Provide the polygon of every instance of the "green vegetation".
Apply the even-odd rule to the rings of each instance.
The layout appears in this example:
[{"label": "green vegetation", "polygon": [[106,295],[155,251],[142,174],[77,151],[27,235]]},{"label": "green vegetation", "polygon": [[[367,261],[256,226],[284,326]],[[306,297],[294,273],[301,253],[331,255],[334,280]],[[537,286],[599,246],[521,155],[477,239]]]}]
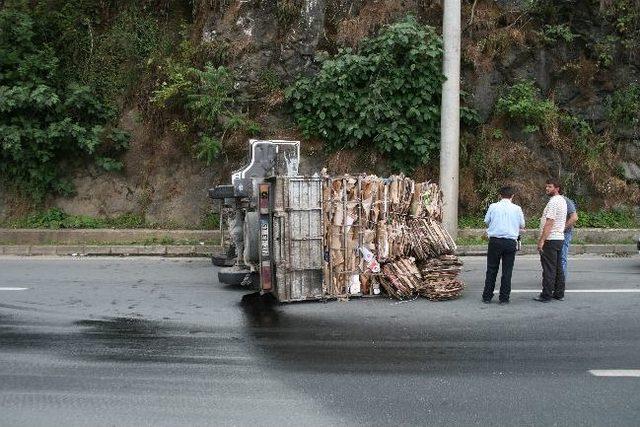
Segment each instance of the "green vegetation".
[{"label": "green vegetation", "polygon": [[[585,41],[593,58],[597,61],[600,67],[610,67],[621,53],[626,53],[629,58],[637,55],[637,47],[640,42],[640,11],[637,0],[616,0],[580,2],[580,7],[576,7],[578,3],[570,1],[544,0],[530,0],[527,13],[537,20],[542,27],[539,33],[545,43],[552,43],[557,40],[563,40],[569,42],[579,37]],[[589,24],[597,22],[603,31],[593,31],[593,25],[583,25],[578,29],[576,24],[581,21]]]},{"label": "green vegetation", "polygon": [[189,227],[183,224],[171,223],[154,223],[147,221],[143,215],[131,213],[116,216],[108,218],[100,217],[100,218],[82,215],[71,215],[58,208],[52,208],[47,210],[33,213],[23,217],[5,221],[0,223],[0,228],[66,229],[95,229],[104,228],[127,229],[152,228],[177,229],[191,228],[208,229],[219,229],[219,217],[218,213],[209,212],[203,216],[199,225]]},{"label": "green vegetation", "polygon": [[[488,245],[488,237],[485,235],[481,236],[461,237],[456,238],[456,244],[460,246],[475,245]],[[521,243],[524,245],[532,245],[537,243],[536,238],[526,236],[522,238]]]},{"label": "green vegetation", "polygon": [[[484,222],[484,216],[464,215],[458,219],[459,223],[459,228],[486,228],[486,224]],[[539,219],[537,217],[533,218],[529,217],[525,217],[525,224],[526,228],[531,229],[538,228],[539,223]]]},{"label": "green vegetation", "polygon": [[[196,158],[210,165],[217,157],[226,139],[231,132],[241,131],[253,136],[261,132],[258,124],[248,119],[246,115],[238,112],[238,104],[242,102],[234,92],[234,78],[232,72],[226,67],[208,62],[201,67],[194,63],[193,58],[197,51],[187,42],[183,42],[181,55],[167,60],[164,67],[165,73],[162,81],[154,91],[151,100],[154,105],[169,112],[174,118],[170,127],[173,132],[191,141],[189,145]],[[217,52],[219,58],[225,57]]]},{"label": "green vegetation", "polygon": [[116,111],[90,87],[68,78],[57,52],[47,40],[60,35],[48,33],[46,27],[26,13],[5,8],[0,12],[0,183],[39,202],[50,192],[66,194],[74,191],[66,174],[78,161],[91,159],[107,170],[117,170],[122,166],[114,157],[127,146],[128,138],[126,134],[112,125],[117,119]]},{"label": "green vegetation", "polygon": [[184,14],[177,10],[179,3],[151,5],[147,2],[130,0],[116,1],[82,0],[52,0],[28,2],[19,0],[9,2],[7,9],[20,9],[29,13],[43,30],[44,41],[56,52],[60,59],[60,65],[64,75],[72,80],[76,80],[90,87],[111,103],[121,105],[126,98],[134,95],[145,70],[148,58],[166,55],[174,48],[176,33],[165,29],[170,18],[179,21]]},{"label": "green vegetation", "polygon": [[560,120],[565,132],[573,139],[575,149],[590,160],[596,160],[605,148],[606,140],[598,137],[594,132],[590,124],[585,120],[577,116],[571,115],[563,111],[560,115]]},{"label": "green vegetation", "polygon": [[618,36],[609,34],[601,37],[596,38],[592,44],[593,50],[595,54],[599,64],[603,67],[608,67],[612,65],[614,61],[617,50],[617,45],[620,40]]},{"label": "green vegetation", "polygon": [[278,25],[281,29],[281,31],[285,31],[291,28],[292,25],[299,19],[302,8],[301,4],[295,0],[280,0],[276,2],[276,8],[275,15]]},{"label": "green vegetation", "polygon": [[468,216],[463,216],[458,219],[459,228],[484,228],[487,226],[484,222],[484,218],[477,216],[472,216],[466,215]]},{"label": "green vegetation", "polygon": [[216,212],[207,212],[203,217],[199,226],[203,229],[219,229],[220,225],[220,215]]},{"label": "green vegetation", "polygon": [[533,81],[529,80],[520,80],[512,86],[506,89],[505,93],[497,100],[496,107],[497,113],[522,124],[524,132],[531,133],[539,130],[546,124],[550,123],[558,113],[558,109],[551,100],[542,99],[540,92]]},{"label": "green vegetation", "polygon": [[640,122],[640,84],[636,83],[632,83],[626,87],[620,89],[614,92],[608,99],[607,112],[608,117],[613,123],[614,129],[618,129],[622,128],[634,130],[638,129]]},{"label": "green vegetation", "polygon": [[359,147],[384,153],[391,159],[396,168],[405,170],[426,162],[436,154],[439,143],[441,85],[444,79],[441,71],[442,43],[434,28],[420,25],[412,16],[398,23],[388,26],[377,37],[363,40],[359,49],[355,52],[349,49],[340,50],[334,58],[324,60],[318,74],[309,78],[303,77],[285,92],[295,120],[307,137],[318,137],[324,140],[330,150],[339,150],[346,147]]},{"label": "green vegetation", "polygon": [[154,5],[139,1],[57,0],[38,1],[11,0],[4,2],[0,12],[0,136],[0,184],[39,203],[49,194],[67,194],[74,191],[68,177],[77,166],[93,162],[105,171],[119,171],[122,165],[118,158],[128,145],[128,135],[116,127],[124,106],[137,102],[150,59],[165,57],[172,51],[179,34],[170,27],[177,27],[184,16],[190,17],[191,7],[188,3],[170,2]]},{"label": "green vegetation", "polygon": [[[613,209],[611,210],[602,210],[595,212],[589,212],[578,210],[578,221],[576,227],[583,228],[640,228],[640,219],[629,209]],[[477,216],[463,216],[459,218],[459,228],[485,228],[483,217]],[[537,229],[539,225],[539,219],[536,215],[535,217],[526,218],[526,229]]]},{"label": "green vegetation", "polygon": [[640,228],[640,220],[630,209],[618,209],[616,210],[602,210],[595,212],[578,212],[579,220],[578,218],[577,227],[606,228]]},{"label": "green vegetation", "polygon": [[456,245],[461,246],[481,245],[485,245],[489,242],[488,241],[487,237],[483,235],[484,236],[463,237],[459,237],[455,239]]},{"label": "green vegetation", "polygon": [[10,228],[74,229],[120,228],[145,228],[147,225],[143,217],[135,214],[125,214],[111,218],[97,218],[79,215],[70,215],[57,208],[52,208],[42,212],[33,213],[25,217],[10,220],[0,224],[0,226]]},{"label": "green vegetation", "polygon": [[[522,125],[524,133],[532,133],[543,130],[550,139],[560,139],[556,131],[562,131],[562,137],[572,142],[572,146],[562,148],[572,150],[591,160],[598,159],[605,147],[607,140],[596,135],[591,126],[585,119],[562,110],[550,99],[544,99],[532,80],[521,80],[506,89],[504,94],[496,101],[496,112]],[[612,102],[611,105],[616,105],[616,114],[621,114],[620,101],[616,103]],[[634,107],[626,99],[623,108]],[[492,136],[496,135],[495,129]]]},{"label": "green vegetation", "polygon": [[630,51],[636,50],[640,39],[640,11],[636,0],[611,0],[607,6],[601,10],[605,19],[614,29],[621,43],[622,47]]},{"label": "green vegetation", "polygon": [[548,44],[554,44],[559,41],[563,41],[567,43],[571,43],[579,35],[574,34],[568,24],[564,23],[563,24],[553,25],[545,25],[541,33],[540,34],[544,42]]}]

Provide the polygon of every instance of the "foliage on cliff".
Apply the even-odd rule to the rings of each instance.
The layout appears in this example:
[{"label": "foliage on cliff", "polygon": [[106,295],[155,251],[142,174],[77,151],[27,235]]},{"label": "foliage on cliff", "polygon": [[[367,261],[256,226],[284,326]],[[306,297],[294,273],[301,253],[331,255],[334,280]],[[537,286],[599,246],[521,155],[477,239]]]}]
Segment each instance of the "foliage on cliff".
[{"label": "foliage on cliff", "polygon": [[[205,163],[234,168],[244,154],[248,136],[301,139],[314,168],[327,159],[318,155],[324,149],[347,170],[377,170],[380,174],[411,169],[429,179],[437,175],[441,73],[440,0],[382,0],[309,2],[323,7],[306,8],[298,1],[269,2],[164,0],[6,0],[0,10],[25,18],[5,20],[1,36],[0,157],[2,182],[39,197],[72,190],[68,180],[77,165],[94,165],[110,170],[119,168],[127,138],[115,126],[120,122],[135,134],[121,181],[146,186],[148,177],[176,159],[189,164],[192,155]],[[461,211],[481,212],[503,182],[520,186],[525,208],[536,210],[545,198],[536,185],[549,175],[558,175],[583,207],[595,209],[637,204],[640,169],[640,54],[640,0],[533,0],[524,2],[462,1],[462,86],[469,94],[466,100],[481,113],[478,127],[463,126],[461,144]],[[472,110],[461,109],[463,121],[476,120]],[[153,197],[170,200],[160,189]]]},{"label": "foliage on cliff", "polygon": [[333,58],[323,60],[321,70],[313,77],[300,79],[285,93],[298,124],[306,135],[322,138],[330,149],[336,150],[357,147],[386,153],[394,162],[395,167],[405,169],[414,167],[425,162],[434,156],[439,145],[440,111],[440,93],[444,78],[441,71],[442,43],[434,28],[418,24],[414,18],[410,17],[398,23],[391,25],[377,37],[364,40],[358,50],[343,49]]},{"label": "foliage on cliff", "polygon": [[28,14],[20,11],[0,10],[0,178],[4,185],[10,186],[36,200],[41,200],[49,192],[68,193],[73,190],[64,173],[80,159],[91,159],[107,170],[118,170],[122,165],[111,156],[127,147],[127,135],[111,125],[117,118],[116,112],[88,86],[67,78],[57,52],[45,40],[52,36]]}]

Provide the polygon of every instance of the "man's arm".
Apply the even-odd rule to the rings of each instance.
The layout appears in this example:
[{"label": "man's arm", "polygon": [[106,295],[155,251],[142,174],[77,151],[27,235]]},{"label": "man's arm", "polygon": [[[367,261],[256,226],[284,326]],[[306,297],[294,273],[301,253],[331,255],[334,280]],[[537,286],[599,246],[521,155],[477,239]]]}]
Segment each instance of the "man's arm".
[{"label": "man's arm", "polygon": [[520,209],[520,228],[521,232],[524,232],[525,230],[525,220],[523,212],[521,208]]},{"label": "man's arm", "polygon": [[489,225],[491,221],[491,217],[492,207],[494,205],[490,205],[487,211],[485,216],[484,221],[486,225]]},{"label": "man's arm", "polygon": [[578,218],[578,216],[576,212],[572,212],[566,222],[565,228],[565,232],[568,228],[574,227],[572,226],[577,222]]},{"label": "man's arm", "polygon": [[547,238],[550,234],[554,224],[555,220],[551,218],[546,218],[546,220],[537,245],[538,251],[542,251],[544,246],[544,244]]}]

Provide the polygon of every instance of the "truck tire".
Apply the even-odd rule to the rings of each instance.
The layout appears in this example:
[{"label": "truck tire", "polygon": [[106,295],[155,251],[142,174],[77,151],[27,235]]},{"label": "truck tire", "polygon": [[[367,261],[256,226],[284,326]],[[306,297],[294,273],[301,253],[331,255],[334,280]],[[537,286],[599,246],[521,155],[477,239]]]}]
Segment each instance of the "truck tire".
[{"label": "truck tire", "polygon": [[260,239],[259,216],[258,212],[247,212],[245,216],[244,227],[244,262],[248,265],[252,264],[256,266],[259,262]]},{"label": "truck tire", "polygon": [[234,286],[243,286],[251,288],[257,288],[259,285],[259,276],[258,274],[247,269],[239,269],[236,267],[227,267],[219,269],[218,273],[218,280],[222,283]]}]

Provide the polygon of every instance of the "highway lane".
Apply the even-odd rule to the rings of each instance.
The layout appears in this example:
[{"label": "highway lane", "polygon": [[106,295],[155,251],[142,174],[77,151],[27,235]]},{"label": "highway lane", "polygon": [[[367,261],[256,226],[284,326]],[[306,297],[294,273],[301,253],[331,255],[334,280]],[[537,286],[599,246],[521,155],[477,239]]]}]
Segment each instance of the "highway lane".
[{"label": "highway lane", "polygon": [[[468,286],[461,300],[437,303],[420,300],[401,303],[383,298],[273,306],[242,290],[216,283],[214,267],[205,259],[118,258],[0,258],[0,288],[15,288],[0,292],[0,425],[323,425],[577,425],[636,425],[640,415],[640,377],[593,375],[640,369],[640,294],[636,292],[573,292],[562,302],[541,304],[531,300],[541,280],[537,257],[524,256],[517,258],[513,281],[515,291],[510,306],[480,303],[485,259],[466,256],[463,277]],[[584,256],[572,258],[568,290],[640,290],[640,259]]]}]

